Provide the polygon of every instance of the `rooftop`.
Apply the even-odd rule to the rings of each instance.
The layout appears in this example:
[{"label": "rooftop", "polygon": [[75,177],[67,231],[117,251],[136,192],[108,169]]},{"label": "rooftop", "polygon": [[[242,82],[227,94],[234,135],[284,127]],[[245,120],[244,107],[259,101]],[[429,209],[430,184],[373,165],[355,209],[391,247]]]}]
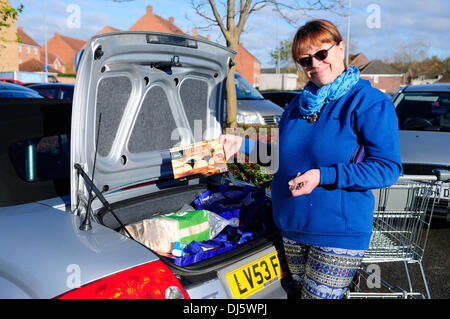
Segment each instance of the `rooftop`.
[{"label": "rooftop", "polygon": [[38,47],[40,47],[40,45],[31,38],[27,33],[23,31],[23,27],[19,27],[17,30],[17,32],[19,35],[21,39],[20,43],[21,43]]}]

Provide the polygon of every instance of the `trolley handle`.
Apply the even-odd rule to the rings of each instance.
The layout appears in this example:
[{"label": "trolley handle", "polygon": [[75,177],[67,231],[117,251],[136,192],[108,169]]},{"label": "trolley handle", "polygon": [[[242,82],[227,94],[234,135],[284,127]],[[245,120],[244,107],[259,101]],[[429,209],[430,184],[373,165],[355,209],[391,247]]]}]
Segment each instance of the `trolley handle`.
[{"label": "trolley handle", "polygon": [[440,169],[435,169],[432,171],[436,176],[438,181],[449,182],[450,182],[450,170]]},{"label": "trolley handle", "polygon": [[435,174],[433,175],[403,175],[399,177],[399,180],[405,180],[424,181],[435,181],[450,182],[450,170],[440,169],[434,169],[431,171]]}]

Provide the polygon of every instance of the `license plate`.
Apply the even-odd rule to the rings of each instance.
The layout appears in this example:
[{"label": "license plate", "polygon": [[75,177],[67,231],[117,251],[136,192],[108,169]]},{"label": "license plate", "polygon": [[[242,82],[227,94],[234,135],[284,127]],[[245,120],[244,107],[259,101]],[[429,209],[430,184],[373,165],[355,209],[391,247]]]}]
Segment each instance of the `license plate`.
[{"label": "license plate", "polygon": [[226,274],[227,280],[231,289],[234,299],[241,299],[246,298],[280,280],[284,275],[280,261],[278,257],[277,250],[267,255],[243,266]]}]

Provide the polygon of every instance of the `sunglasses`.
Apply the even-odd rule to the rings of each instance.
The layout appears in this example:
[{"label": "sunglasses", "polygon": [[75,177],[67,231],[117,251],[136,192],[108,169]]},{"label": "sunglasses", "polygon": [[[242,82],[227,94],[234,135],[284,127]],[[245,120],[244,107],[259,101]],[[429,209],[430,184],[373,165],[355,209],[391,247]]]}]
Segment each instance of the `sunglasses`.
[{"label": "sunglasses", "polygon": [[318,61],[322,61],[326,59],[328,56],[328,51],[332,49],[336,44],[333,44],[330,48],[321,50],[317,52],[311,56],[306,57],[297,59],[297,63],[298,63],[303,67],[311,67],[312,65],[312,58],[316,58]]}]

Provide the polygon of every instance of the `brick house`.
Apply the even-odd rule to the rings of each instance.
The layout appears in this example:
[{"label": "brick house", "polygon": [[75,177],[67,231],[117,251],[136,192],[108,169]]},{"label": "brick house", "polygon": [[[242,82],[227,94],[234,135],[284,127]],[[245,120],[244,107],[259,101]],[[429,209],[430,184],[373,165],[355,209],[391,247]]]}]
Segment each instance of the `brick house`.
[{"label": "brick house", "polygon": [[352,61],[349,65],[356,65],[360,70],[360,78],[369,80],[372,86],[387,94],[392,94],[399,90],[401,86],[406,85],[406,74],[401,73],[394,69],[394,68],[378,59],[368,62],[367,58],[361,54],[358,54]]},{"label": "brick house", "polygon": [[[145,15],[138,20],[129,30],[132,31],[152,31],[169,33],[180,34],[186,34],[174,24],[174,18],[171,17],[167,20],[153,13],[152,6],[147,6]],[[254,86],[257,84],[257,78],[260,73],[260,67],[261,63],[247,50],[240,44],[236,57],[236,69],[242,76]],[[193,36],[199,37],[196,28],[193,31]],[[207,37],[208,41],[211,38]]]},{"label": "brick house", "polygon": [[[60,68],[57,63],[50,65],[59,72],[70,73],[74,73],[74,59],[76,52],[84,47],[88,42],[60,35],[56,32],[52,38],[47,41],[49,57],[54,56],[56,60],[61,64],[65,71],[59,71]],[[179,34],[185,34],[182,30],[175,25],[173,16],[167,20],[158,15],[154,14],[151,6],[147,6],[145,14],[140,18],[129,29],[129,31],[149,31]],[[236,68],[239,73],[253,85],[257,84],[257,78],[260,73],[260,63],[250,52],[240,45],[236,58]],[[98,34],[120,31],[122,31],[110,26],[105,26]],[[44,53],[45,46],[40,49]],[[198,36],[196,30],[194,29],[195,36]]]},{"label": "brick house", "polygon": [[[12,24],[11,21],[3,21],[6,23],[10,23],[10,27],[7,29],[2,27],[0,38],[4,38],[6,42],[0,41],[0,71],[16,71],[19,69],[18,65],[19,65],[18,61],[19,59],[18,54],[17,31],[17,26],[15,20]],[[9,1],[6,1],[6,4],[9,4]]]},{"label": "brick house", "polygon": [[[56,72],[61,73],[66,73],[66,67],[63,62],[56,54],[49,52],[47,52],[47,62],[48,64],[50,69],[54,69]],[[41,52],[41,60],[40,60],[43,64],[44,66],[45,62],[45,52]]]},{"label": "brick house", "polygon": [[371,82],[372,86],[380,90],[385,93],[392,94],[398,91],[402,85],[406,84],[405,74],[399,72],[387,64],[386,64],[379,60],[373,60],[366,65],[361,71],[361,78],[369,80]]},{"label": "brick house", "polygon": [[97,34],[97,35],[102,34],[113,32],[116,32],[121,31],[121,30],[114,28],[110,26],[106,26],[101,29],[103,30],[100,30]]},{"label": "brick house", "polygon": [[170,33],[179,34],[184,34],[184,32],[174,24],[174,18],[169,16],[169,20],[164,19],[160,16],[153,14],[152,6],[147,6],[145,15],[140,18],[132,27],[130,27],[129,31],[150,31]]},{"label": "brick house", "polygon": [[359,53],[351,60],[350,65],[353,65],[359,68],[360,70],[370,62],[362,53]]},{"label": "brick house", "polygon": [[[44,69],[44,60],[40,60],[35,58],[31,58],[24,62],[19,65],[19,71],[34,72],[42,72]],[[60,72],[49,64],[49,68],[48,72],[56,74]]]},{"label": "brick house", "polygon": [[242,77],[244,77],[249,83],[255,87],[257,85],[257,81],[258,77],[261,72],[261,64],[259,60],[255,57],[241,44],[239,44],[239,48],[235,59],[236,61],[236,69]]},{"label": "brick house", "polygon": [[18,54],[19,58],[18,62],[20,64],[32,59],[40,60],[40,45],[36,42],[25,32],[24,33],[23,27],[18,27],[17,32],[20,38],[18,45]]},{"label": "brick house", "polygon": [[[65,73],[75,73],[74,60],[76,53],[86,45],[86,41],[65,36],[61,35],[56,31],[52,38],[47,41],[48,52],[48,56],[52,54],[57,57],[65,69]],[[41,53],[45,53],[45,45],[41,49]]]},{"label": "brick house", "polygon": [[[240,44],[235,60],[236,62],[236,69],[239,74],[246,79],[249,83],[255,87],[257,86],[257,79],[261,72],[261,65],[260,61],[253,56],[249,51],[244,48],[242,44]],[[200,36],[196,28],[194,28],[192,34],[195,37],[203,38],[211,41],[210,34],[205,37]]]}]

